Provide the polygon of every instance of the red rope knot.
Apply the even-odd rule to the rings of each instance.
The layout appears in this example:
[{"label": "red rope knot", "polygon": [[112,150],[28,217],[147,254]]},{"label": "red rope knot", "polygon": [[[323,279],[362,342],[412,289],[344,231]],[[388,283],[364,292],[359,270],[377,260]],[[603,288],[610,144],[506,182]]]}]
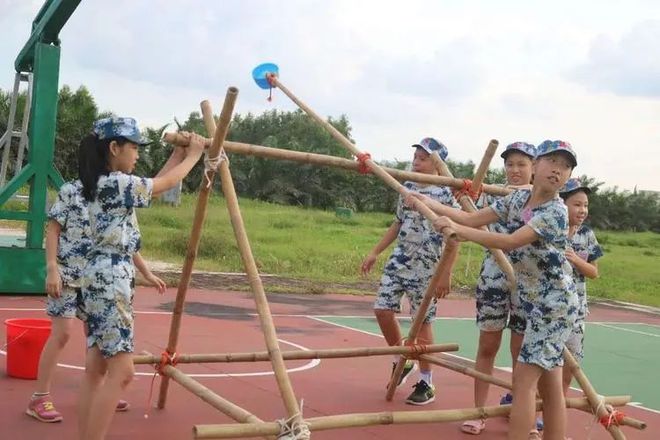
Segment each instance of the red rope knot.
[{"label": "red rope knot", "polygon": [[405,356],[403,356],[407,359],[419,359],[420,356],[424,354],[428,353],[428,346],[423,344],[414,344],[410,346],[412,350],[411,353]]},{"label": "red rope knot", "polygon": [[173,353],[168,350],[161,353],[160,363],[156,366],[156,370],[158,374],[163,375],[163,370],[165,366],[169,365],[176,366],[178,362],[177,354]]},{"label": "red rope knot", "polygon": [[612,410],[607,415],[600,417],[599,422],[608,430],[612,425],[619,426],[623,424],[623,420],[625,416],[623,412],[616,410]]},{"label": "red rope knot", "polygon": [[459,199],[464,196],[469,196],[475,203],[480,196],[483,190],[483,184],[478,187],[474,187],[472,180],[467,179],[463,179],[463,185],[460,189],[452,191],[456,199]]},{"label": "red rope knot", "polygon": [[370,174],[371,170],[366,161],[371,159],[371,155],[366,152],[362,152],[364,153],[358,153],[356,157],[359,165],[358,167],[358,171],[362,174]]}]

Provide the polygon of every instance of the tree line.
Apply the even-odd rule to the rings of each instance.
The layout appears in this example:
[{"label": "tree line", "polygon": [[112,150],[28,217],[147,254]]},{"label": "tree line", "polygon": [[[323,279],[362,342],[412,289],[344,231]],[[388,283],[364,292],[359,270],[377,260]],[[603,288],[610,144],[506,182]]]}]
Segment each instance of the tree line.
[{"label": "tree line", "polygon": [[[231,170],[238,196],[276,203],[323,209],[346,207],[358,212],[393,212],[398,195],[373,176],[366,176],[347,170],[238,155],[230,155]],[[235,114],[227,139],[234,141],[278,148],[336,156],[351,159],[351,155],[325,131],[299,110],[288,112],[270,110],[259,115],[247,114]],[[660,232],[660,196],[656,193],[622,191],[617,188],[604,188],[602,183],[591,177],[581,177],[593,190],[590,200],[590,223],[598,229],[648,231]],[[90,130],[93,120],[113,113],[99,110],[91,93],[83,86],[75,90],[63,85],[59,93],[54,163],[66,180],[75,179],[77,175],[77,149],[79,140]],[[141,151],[136,173],[142,175],[154,175],[170,154],[172,147],[161,141],[162,133],[172,124],[168,123],[160,127],[147,127],[142,131],[153,142]],[[178,129],[206,134],[201,114],[193,111],[184,122],[174,121]],[[448,160],[448,164],[455,177],[472,179],[476,163]],[[183,191],[192,192],[197,190],[204,169],[200,162],[183,182]],[[0,89],[0,132],[5,132],[9,112],[10,92]],[[345,115],[327,118],[329,122],[351,141],[351,123]],[[504,169],[496,167],[490,169],[486,180],[491,183],[502,183],[505,179]],[[408,161],[383,161],[380,165],[407,170],[412,164]],[[22,104],[26,98],[24,94],[18,98],[17,121],[21,120]],[[17,147],[13,146],[11,158],[15,158]],[[11,174],[15,159],[9,162]]]}]

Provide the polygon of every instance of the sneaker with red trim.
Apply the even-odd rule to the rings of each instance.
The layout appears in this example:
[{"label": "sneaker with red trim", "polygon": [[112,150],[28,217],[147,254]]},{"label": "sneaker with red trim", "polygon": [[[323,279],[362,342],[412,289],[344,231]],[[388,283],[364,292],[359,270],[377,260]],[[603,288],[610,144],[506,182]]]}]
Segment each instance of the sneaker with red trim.
[{"label": "sneaker with red trim", "polygon": [[42,422],[49,423],[59,422],[63,420],[62,416],[55,408],[49,395],[45,395],[31,400],[26,411],[26,414],[33,417]]},{"label": "sneaker with red trim", "polygon": [[116,408],[116,412],[124,412],[129,410],[130,406],[129,402],[120,399],[117,404]]}]

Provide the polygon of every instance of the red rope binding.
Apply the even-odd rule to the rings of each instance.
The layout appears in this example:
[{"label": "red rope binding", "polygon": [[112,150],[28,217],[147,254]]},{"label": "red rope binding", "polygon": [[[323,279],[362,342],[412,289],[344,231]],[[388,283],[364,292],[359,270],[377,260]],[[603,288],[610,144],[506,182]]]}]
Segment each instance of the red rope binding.
[{"label": "red rope binding", "polygon": [[371,155],[366,152],[361,153],[357,154],[357,160],[359,164],[358,169],[358,171],[362,174],[370,174],[371,170],[366,161],[371,159]]},{"label": "red rope binding", "polygon": [[480,196],[483,190],[483,184],[478,188],[473,187],[473,181],[468,179],[463,179],[463,184],[462,188],[452,191],[456,199],[459,199],[464,196],[469,196],[475,203]]},{"label": "red rope binding", "polygon": [[599,421],[607,430],[613,425],[617,426],[621,426],[623,422],[625,415],[623,412],[616,410],[612,410],[610,413],[600,418]]},{"label": "red rope binding", "polygon": [[144,417],[146,420],[149,416],[149,414],[151,407],[151,402],[153,394],[153,390],[155,381],[155,378],[159,375],[164,376],[163,370],[165,366],[169,365],[176,366],[178,362],[177,355],[176,353],[172,353],[168,350],[167,350],[163,352],[162,351],[161,356],[160,363],[154,365],[155,371],[152,377],[148,398],[147,404],[147,408],[145,412]]}]

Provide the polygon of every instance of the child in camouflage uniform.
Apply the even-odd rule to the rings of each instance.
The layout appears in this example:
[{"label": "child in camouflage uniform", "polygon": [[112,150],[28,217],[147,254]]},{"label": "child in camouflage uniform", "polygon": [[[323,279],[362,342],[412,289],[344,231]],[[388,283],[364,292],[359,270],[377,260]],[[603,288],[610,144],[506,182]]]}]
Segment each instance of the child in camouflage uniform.
[{"label": "child in camouflage uniform", "polygon": [[[511,413],[509,439],[539,438],[536,430],[529,431],[534,423],[536,389],[538,389],[544,402],[545,438],[564,439],[566,426],[566,413],[562,382],[563,349],[577,318],[578,301],[570,265],[564,253],[569,246],[567,209],[558,195],[577,163],[576,156],[569,143],[561,141],[545,141],[538,147],[534,168],[534,181],[532,189],[515,191],[487,208],[471,213],[454,210],[424,197],[419,197],[435,211],[448,217],[440,217],[433,222],[436,230],[452,227],[460,237],[490,248],[499,248],[508,252],[517,278],[517,287],[526,322],[524,337],[513,378],[513,400]],[[474,229],[501,220],[505,222],[512,234],[501,234]]]},{"label": "child in camouflage uniform", "polygon": [[[84,315],[79,307],[81,302],[80,277],[92,244],[90,233],[87,204],[82,195],[82,183],[77,180],[63,184],[59,192],[56,201],[49,211],[49,220],[47,229],[46,246],[47,268],[46,289],[47,295],[46,312],[51,318],[52,330],[40,357],[36,387],[29,404],[26,413],[40,421],[49,423],[63,421],[62,415],[56,410],[50,397],[51,381],[59,356],[70,338],[73,325],[73,318],[77,317],[84,320]],[[159,292],[163,292],[165,288],[164,282],[150,272],[137,252],[134,257],[134,262],[147,281],[158,288]],[[129,408],[128,402],[120,399],[115,410],[124,411]]]},{"label": "child in camouflage uniform", "polygon": [[[594,279],[598,277],[598,265],[596,260],[603,256],[603,252],[592,229],[583,223],[588,215],[588,196],[591,192],[590,188],[581,184],[578,179],[570,179],[559,193],[568,208],[570,246],[566,251],[566,257],[572,266],[579,303],[576,323],[566,345],[567,347],[579,362],[584,358],[584,338],[585,322],[588,311],[586,288],[586,278]],[[563,382],[565,395],[567,392],[573,377],[569,369],[564,369]]]},{"label": "child in camouflage uniform", "polygon": [[[510,348],[513,366],[517,359],[525,328],[524,314],[520,307],[516,289],[512,289],[506,276],[499,267],[490,251],[486,250],[475,292],[476,306],[476,321],[480,332],[475,366],[475,370],[491,375],[493,370],[495,359],[501,343],[504,328],[508,327],[511,331]],[[516,142],[507,146],[501,156],[504,160],[507,184],[519,188],[530,187],[533,161],[536,155],[536,146],[525,142]],[[490,383],[475,379],[474,386],[474,397],[475,407],[485,407]],[[485,419],[465,421],[461,427],[462,431],[469,434],[478,435],[485,429],[486,423]],[[490,231],[498,233],[510,233],[505,222],[501,220],[489,225]],[[478,203],[478,207],[486,207],[494,203],[499,197],[493,196],[483,193]],[[501,401],[510,403],[509,393],[503,397]]]},{"label": "child in camouflage uniform", "polygon": [[[413,316],[421,302],[439,259],[442,246],[442,235],[434,231],[430,223],[420,214],[404,205],[401,196],[398,201],[395,220],[380,241],[362,263],[361,272],[366,275],[371,269],[379,254],[397,238],[397,244],[385,266],[374,308],[379,325],[388,345],[393,346],[400,345],[402,340],[400,327],[394,316],[401,311],[401,300],[404,293],[408,298]],[[447,158],[447,149],[443,144],[432,138],[426,138],[414,145],[415,151],[413,162],[413,171],[428,174],[435,174],[435,169],[430,155],[437,152],[443,160]],[[435,390],[432,381],[432,371],[429,362],[420,361],[420,378],[405,403],[417,405],[424,405],[434,401]],[[443,187],[406,182],[403,184],[408,190],[419,192],[449,206],[458,207],[450,189]],[[434,298],[419,333],[419,340],[426,344],[432,343],[433,339],[431,323],[436,313],[436,299]],[[451,270],[437,287],[443,297],[449,291],[451,282]],[[399,384],[403,383],[414,370],[415,364],[408,360]],[[457,249],[450,258],[452,266],[457,254]],[[400,357],[395,356],[393,370]]]},{"label": "child in camouflage uniform", "polygon": [[131,354],[133,350],[133,291],[134,269],[131,259],[141,246],[135,208],[148,206],[153,195],[160,194],[180,182],[197,162],[203,151],[203,139],[192,133],[189,147],[181,161],[166,172],[154,178],[143,178],[131,175],[138,158],[138,147],[146,144],[133,118],[103,118],[95,122],[93,132],[82,140],[80,161],[89,165],[81,173],[84,197],[88,201],[92,246],[88,262],[83,271],[81,284],[84,311],[88,330],[86,367],[79,404],[79,419],[80,439],[97,440],[104,438],[111,422],[119,395],[132,380],[134,368]]}]

